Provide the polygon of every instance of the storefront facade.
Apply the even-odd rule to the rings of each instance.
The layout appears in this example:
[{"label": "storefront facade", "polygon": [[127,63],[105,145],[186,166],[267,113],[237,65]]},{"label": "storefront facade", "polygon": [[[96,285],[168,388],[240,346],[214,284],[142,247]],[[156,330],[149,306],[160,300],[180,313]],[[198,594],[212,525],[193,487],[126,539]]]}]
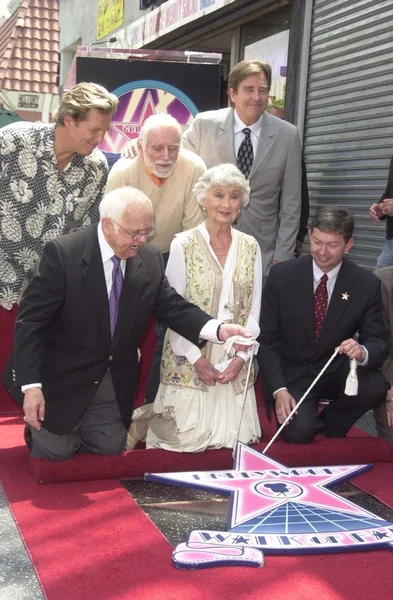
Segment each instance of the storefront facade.
[{"label": "storefront facade", "polygon": [[[263,53],[272,62],[274,71],[272,101],[283,103],[285,92],[287,96],[287,113],[289,120],[296,121],[297,112],[298,74],[291,66],[300,63],[302,46],[304,14],[311,11],[311,2],[296,0],[261,0],[254,2],[247,0],[169,0],[148,11],[139,11],[139,0],[113,0],[112,4],[107,2],[103,4],[99,0],[83,2],[85,14],[79,24],[75,22],[75,0],[63,0],[60,7],[61,35],[60,43],[62,60],[61,83],[65,82],[77,45],[98,44],[102,47],[140,49],[180,50],[221,53],[222,105],[226,105],[226,82],[229,71],[240,60],[257,56]],[[114,38],[115,42],[106,44],[106,40]],[[95,19],[86,17],[90,13],[95,15]],[[101,10],[105,4],[106,14]],[[288,103],[288,95],[293,100]]]},{"label": "storefront facade", "polygon": [[[226,81],[230,69],[242,58],[261,58],[272,64],[274,74],[270,101],[285,106],[287,119],[298,126],[303,142],[310,189],[311,213],[318,205],[328,203],[344,205],[354,211],[356,224],[356,243],[351,255],[358,263],[368,268],[374,268],[384,239],[384,226],[375,227],[368,218],[369,206],[380,197],[386,183],[389,161],[393,151],[393,87],[389,81],[393,55],[390,24],[393,16],[393,6],[390,0],[263,0],[253,2],[242,0],[170,0],[146,11],[139,10],[140,1],[116,0],[105,4],[108,12],[104,14],[99,0],[88,0],[83,3],[85,12],[80,25],[75,23],[74,0],[63,0],[60,6],[62,65],[61,79],[65,81],[68,50],[68,64],[76,46],[100,43],[101,47],[172,50],[221,53],[222,106],[226,105]],[[115,37],[117,41],[105,41]]]}]

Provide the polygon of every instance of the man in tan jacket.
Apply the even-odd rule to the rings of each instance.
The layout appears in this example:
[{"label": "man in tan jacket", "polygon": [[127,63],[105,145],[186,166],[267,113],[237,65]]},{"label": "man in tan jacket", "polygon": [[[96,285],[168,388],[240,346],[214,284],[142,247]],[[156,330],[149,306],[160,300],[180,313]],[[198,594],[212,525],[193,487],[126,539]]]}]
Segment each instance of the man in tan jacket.
[{"label": "man in tan jacket", "polygon": [[138,154],[134,159],[121,158],[115,163],[109,174],[106,192],[125,186],[133,187],[142,190],[152,202],[155,220],[155,235],[149,242],[163,253],[165,263],[174,234],[196,227],[203,219],[201,208],[193,196],[193,186],[206,169],[203,160],[195,154],[180,147],[182,128],[176,119],[167,114],[151,115],[143,124],[137,144]]}]

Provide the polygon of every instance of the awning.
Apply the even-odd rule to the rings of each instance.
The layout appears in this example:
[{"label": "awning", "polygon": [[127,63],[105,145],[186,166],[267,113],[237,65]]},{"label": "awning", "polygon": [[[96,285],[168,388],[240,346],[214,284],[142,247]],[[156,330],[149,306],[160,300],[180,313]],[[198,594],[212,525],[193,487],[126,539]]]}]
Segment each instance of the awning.
[{"label": "awning", "polygon": [[19,121],[25,120],[21,118],[16,112],[3,108],[0,107],[0,128],[1,128],[11,123]]}]

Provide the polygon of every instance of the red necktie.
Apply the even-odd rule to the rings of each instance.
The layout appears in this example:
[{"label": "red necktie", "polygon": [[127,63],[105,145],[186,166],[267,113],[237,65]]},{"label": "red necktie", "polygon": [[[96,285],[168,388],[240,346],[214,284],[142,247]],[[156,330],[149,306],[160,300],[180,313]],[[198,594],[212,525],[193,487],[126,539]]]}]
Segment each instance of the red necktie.
[{"label": "red necktie", "polygon": [[321,331],[328,304],[328,298],[327,285],[328,277],[325,273],[321,278],[317,288],[314,294],[314,321],[315,325],[314,336],[314,340],[317,341]]}]

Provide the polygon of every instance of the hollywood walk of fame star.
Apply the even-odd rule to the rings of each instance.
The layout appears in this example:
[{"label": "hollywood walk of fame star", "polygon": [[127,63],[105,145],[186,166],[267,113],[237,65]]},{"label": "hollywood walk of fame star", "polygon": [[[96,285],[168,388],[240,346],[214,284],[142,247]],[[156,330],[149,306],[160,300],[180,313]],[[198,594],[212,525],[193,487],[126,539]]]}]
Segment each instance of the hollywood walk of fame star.
[{"label": "hollywood walk of fame star", "polygon": [[145,474],[146,481],[221,491],[231,494],[228,531],[234,531],[242,525],[242,532],[247,531],[247,522],[254,533],[258,531],[258,518],[263,524],[263,515],[269,515],[277,509],[293,503],[308,510],[329,510],[339,514],[344,513],[355,518],[362,518],[377,517],[348,501],[325,487],[346,479],[371,467],[371,465],[355,465],[289,468],[239,442],[237,447],[234,470],[209,472],[185,472],[161,474]]}]

